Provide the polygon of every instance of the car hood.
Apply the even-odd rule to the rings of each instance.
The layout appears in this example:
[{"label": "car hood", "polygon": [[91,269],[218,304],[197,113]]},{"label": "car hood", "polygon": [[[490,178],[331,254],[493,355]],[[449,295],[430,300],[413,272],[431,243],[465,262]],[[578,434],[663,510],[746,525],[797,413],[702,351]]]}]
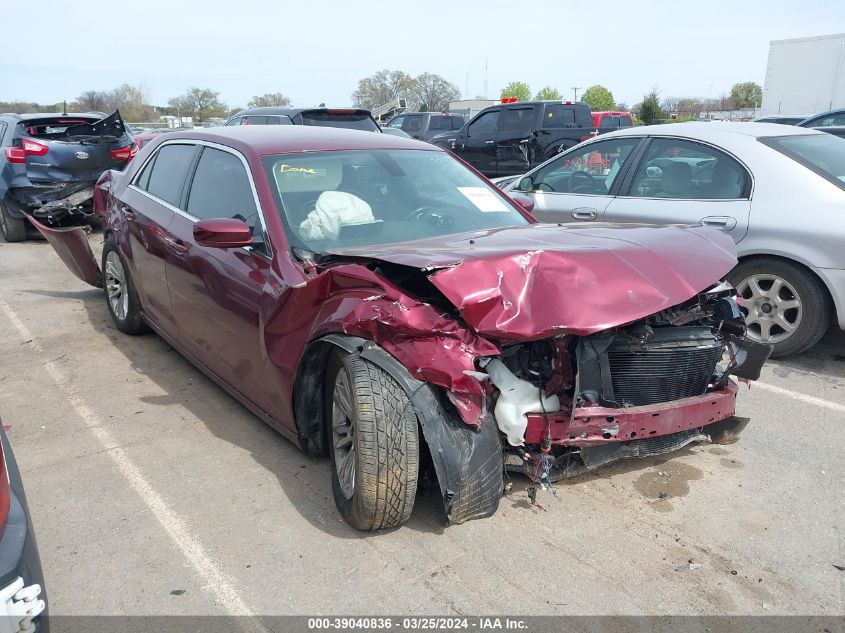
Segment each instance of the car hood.
[{"label": "car hood", "polygon": [[586,335],[640,319],[687,300],[721,280],[736,263],[736,249],[729,236],[707,227],[596,224],[563,226],[546,224],[532,224],[408,242],[329,250],[337,256],[378,260],[422,270],[428,279],[459,312],[466,324],[483,336],[503,340],[530,340],[565,334]]}]

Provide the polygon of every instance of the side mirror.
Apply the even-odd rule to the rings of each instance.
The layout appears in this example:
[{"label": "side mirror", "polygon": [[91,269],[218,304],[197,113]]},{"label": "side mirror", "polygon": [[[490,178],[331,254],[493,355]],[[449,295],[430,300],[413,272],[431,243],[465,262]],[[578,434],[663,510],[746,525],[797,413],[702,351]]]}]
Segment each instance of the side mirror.
[{"label": "side mirror", "polygon": [[253,241],[251,230],[247,224],[241,220],[228,218],[203,219],[195,224],[193,230],[194,239],[198,245],[213,248],[238,248],[252,245]]},{"label": "side mirror", "polygon": [[534,185],[533,178],[529,176],[523,176],[519,181],[517,186],[517,190],[527,192],[534,191]]},{"label": "side mirror", "polygon": [[517,204],[524,210],[530,214],[532,214],[535,206],[534,200],[527,196],[516,194],[509,195],[513,201]]}]

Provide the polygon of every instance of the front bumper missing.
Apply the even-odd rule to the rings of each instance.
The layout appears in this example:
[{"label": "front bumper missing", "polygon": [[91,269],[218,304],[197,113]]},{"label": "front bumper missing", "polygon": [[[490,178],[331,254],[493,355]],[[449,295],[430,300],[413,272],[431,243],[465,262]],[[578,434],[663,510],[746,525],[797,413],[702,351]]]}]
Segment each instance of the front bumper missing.
[{"label": "front bumper missing", "polygon": [[576,408],[571,416],[565,411],[544,414],[540,413],[529,414],[525,438],[526,444],[541,444],[548,429],[551,434],[552,444],[569,447],[588,447],[611,443],[618,443],[667,435],[698,428],[732,417],[735,412],[737,385],[730,381],[725,388],[699,396],[681,399],[665,403],[623,408],[614,408],[597,406]]}]

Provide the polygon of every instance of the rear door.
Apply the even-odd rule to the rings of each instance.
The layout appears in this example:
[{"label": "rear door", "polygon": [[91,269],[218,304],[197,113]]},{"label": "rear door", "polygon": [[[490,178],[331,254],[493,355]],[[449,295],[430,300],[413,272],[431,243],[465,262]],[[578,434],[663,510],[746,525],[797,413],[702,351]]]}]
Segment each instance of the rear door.
[{"label": "rear door", "polygon": [[[265,355],[262,343],[260,309],[271,262],[265,227],[251,175],[245,160],[238,152],[222,146],[204,144],[179,213],[175,217],[170,229],[175,244],[167,263],[167,276],[174,313],[180,325],[179,341],[191,354],[266,411],[273,411],[272,390],[266,388]],[[194,225],[201,219],[238,218],[249,224],[258,243],[254,247],[230,249],[211,248],[198,245],[193,236]]]},{"label": "rear door", "polygon": [[166,260],[172,255],[173,239],[169,232],[183,195],[187,175],[195,158],[197,147],[190,143],[170,142],[158,147],[115,203],[119,206],[118,210],[126,222],[128,244],[127,255],[130,268],[145,314],[169,336],[175,339],[178,334],[177,320],[172,309],[166,275]]},{"label": "rear door", "polygon": [[456,152],[467,162],[486,175],[496,175],[496,138],[501,108],[495,108],[483,112],[476,116],[466,127],[466,133],[457,138],[455,148]]},{"label": "rear door", "polygon": [[738,243],[748,231],[752,183],[751,174],[736,158],[713,146],[691,140],[659,137],[650,139],[641,159],[625,180],[620,193],[607,208],[605,215],[606,221],[661,224],[703,224],[725,231]]},{"label": "rear door", "polygon": [[606,209],[613,198],[630,166],[639,146],[645,141],[639,137],[615,137],[589,143],[560,154],[531,173],[528,178],[522,180],[515,190],[532,198],[535,204],[533,214],[542,221],[560,223],[603,220]]},{"label": "rear door", "polygon": [[536,163],[540,162],[532,155],[536,149],[532,131],[536,129],[539,107],[531,105],[517,105],[503,107],[496,142],[496,174],[502,176],[523,173],[527,171],[532,162]]}]

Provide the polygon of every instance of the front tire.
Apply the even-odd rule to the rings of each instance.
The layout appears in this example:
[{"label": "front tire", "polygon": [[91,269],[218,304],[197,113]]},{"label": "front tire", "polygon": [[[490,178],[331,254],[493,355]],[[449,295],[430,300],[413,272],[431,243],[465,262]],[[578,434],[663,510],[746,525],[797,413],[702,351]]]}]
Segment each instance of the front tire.
[{"label": "front tire", "polygon": [[27,234],[26,230],[28,222],[25,219],[12,216],[4,202],[0,201],[0,229],[6,242],[21,242],[26,240]]},{"label": "front tire", "polygon": [[416,493],[419,461],[418,423],[413,407],[401,386],[386,372],[377,366],[356,356],[337,351],[330,357],[325,386],[325,406],[332,466],[332,489],[337,508],[348,523],[357,529],[367,531],[399,527],[411,516]]},{"label": "front tire", "polygon": [[728,278],[744,301],[741,310],[746,318],[749,337],[757,341],[773,345],[772,358],[782,358],[803,353],[815,345],[825,334],[830,324],[831,316],[830,300],[825,289],[814,275],[801,266],[777,258],[761,257],[744,261],[732,270]]},{"label": "front tire", "polygon": [[141,304],[133,280],[113,236],[109,236],[104,243],[101,268],[102,286],[106,292],[106,301],[109,312],[117,329],[124,333],[134,335],[148,331],[148,326],[143,322]]}]

